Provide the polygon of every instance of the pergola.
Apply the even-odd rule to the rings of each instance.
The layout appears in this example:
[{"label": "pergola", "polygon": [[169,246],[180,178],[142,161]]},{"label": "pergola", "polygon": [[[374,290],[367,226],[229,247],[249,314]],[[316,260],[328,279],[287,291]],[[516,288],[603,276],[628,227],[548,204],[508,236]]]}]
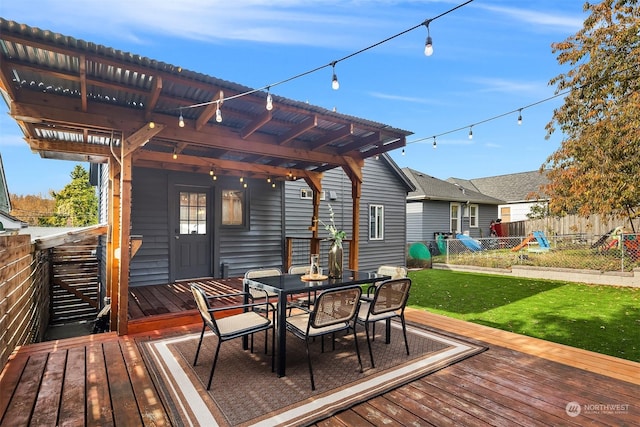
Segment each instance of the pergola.
[{"label": "pergola", "polygon": [[[109,226],[107,240],[107,289],[112,298],[112,323],[122,335],[127,333],[128,270],[132,254],[130,233],[131,213],[132,167],[156,168],[205,174],[230,175],[277,180],[304,179],[314,193],[312,221],[318,218],[322,174],[326,170],[341,167],[352,183],[352,230],[358,230],[363,165],[365,159],[405,146],[407,131],[273,95],[273,110],[265,109],[267,92],[253,89],[158,61],[0,18],[0,42],[1,58],[0,89],[31,150],[46,158],[109,164]],[[358,233],[354,233],[349,255],[349,268],[357,268],[358,250]],[[219,108],[223,121],[218,121],[216,115]],[[317,226],[312,235],[318,237]]]}]

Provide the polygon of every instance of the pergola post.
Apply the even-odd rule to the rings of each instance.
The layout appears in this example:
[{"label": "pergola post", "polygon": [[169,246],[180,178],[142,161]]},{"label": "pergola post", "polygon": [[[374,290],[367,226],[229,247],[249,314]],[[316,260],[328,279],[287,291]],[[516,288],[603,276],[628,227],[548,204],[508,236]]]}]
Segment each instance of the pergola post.
[{"label": "pergola post", "polygon": [[108,210],[108,221],[109,227],[107,237],[106,249],[107,263],[106,273],[107,295],[111,298],[110,317],[110,329],[113,331],[117,330],[119,305],[118,283],[119,271],[119,259],[115,255],[115,249],[117,248],[120,234],[120,174],[121,172],[120,165],[112,156],[108,162],[109,170],[109,186],[108,191],[110,195],[108,199],[110,202]]},{"label": "pergola post", "polygon": [[356,270],[358,269],[359,246],[360,214],[360,204],[362,189],[362,168],[364,164],[363,160],[357,162],[352,159],[345,158],[347,161],[347,165],[343,166],[343,170],[350,179],[352,184],[352,238],[349,247],[349,269]]}]

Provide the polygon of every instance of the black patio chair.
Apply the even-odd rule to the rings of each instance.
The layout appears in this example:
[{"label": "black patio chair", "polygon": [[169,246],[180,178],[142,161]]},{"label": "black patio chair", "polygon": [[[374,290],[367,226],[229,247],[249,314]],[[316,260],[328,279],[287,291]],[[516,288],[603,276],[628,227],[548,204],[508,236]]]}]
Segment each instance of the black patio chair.
[{"label": "black patio chair", "polygon": [[287,317],[287,330],[293,333],[296,337],[305,341],[311,384],[311,388],[315,391],[315,385],[309,347],[309,340],[314,338],[350,329],[353,325],[353,335],[360,371],[363,372],[362,364],[356,335],[354,319],[358,312],[362,290],[357,286],[353,286],[326,290],[319,294],[311,311]]},{"label": "black patio chair", "polygon": [[[191,283],[190,287],[203,322],[203,326],[194,360],[194,367],[197,362],[205,331],[208,327],[218,338],[218,342],[206,390],[210,389],[222,342],[250,335],[265,330],[274,329],[275,322],[266,317],[253,310],[260,306],[271,305],[271,310],[267,307],[265,312],[274,312],[274,306],[267,302],[252,303],[229,306],[218,308],[211,308],[210,301],[216,299],[243,296],[247,293],[238,293],[219,295],[208,295],[197,285]],[[236,311],[239,309],[247,310],[241,313],[231,315],[216,319],[215,314],[232,310]],[[275,369],[275,331],[272,335],[272,373]]]},{"label": "black patio chair", "polygon": [[375,367],[369,330],[369,325],[373,325],[373,334],[375,338],[375,323],[384,320],[386,324],[386,344],[390,344],[390,322],[392,318],[399,317],[401,321],[407,355],[409,355],[409,349],[406,331],[406,324],[404,316],[404,312],[408,298],[411,285],[411,279],[407,278],[390,279],[381,283],[376,287],[375,292],[371,301],[365,300],[361,302],[359,312],[356,318],[356,323],[360,323],[364,326],[366,335],[368,348],[372,367]]}]

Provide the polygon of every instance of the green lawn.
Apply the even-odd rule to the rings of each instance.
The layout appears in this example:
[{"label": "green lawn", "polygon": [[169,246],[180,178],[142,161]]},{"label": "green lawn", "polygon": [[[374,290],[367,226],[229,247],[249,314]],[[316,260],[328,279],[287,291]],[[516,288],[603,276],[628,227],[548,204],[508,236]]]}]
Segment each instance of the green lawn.
[{"label": "green lawn", "polygon": [[409,305],[443,315],[575,347],[640,362],[640,289],[609,286],[588,285],[568,282],[518,278],[493,275],[430,269],[409,272],[412,283]]}]

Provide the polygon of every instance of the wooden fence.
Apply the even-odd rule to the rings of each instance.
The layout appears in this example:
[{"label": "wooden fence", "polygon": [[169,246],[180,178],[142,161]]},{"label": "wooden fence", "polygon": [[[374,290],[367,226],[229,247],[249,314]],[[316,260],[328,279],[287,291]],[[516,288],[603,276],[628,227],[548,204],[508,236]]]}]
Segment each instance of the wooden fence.
[{"label": "wooden fence", "polygon": [[30,235],[9,235],[0,237],[0,371],[4,366],[16,346],[41,341],[48,325],[49,317],[49,266],[48,255],[46,251],[34,251]]},{"label": "wooden fence", "polygon": [[[594,215],[588,218],[579,217],[574,215],[569,215],[561,218],[553,217],[541,219],[505,223],[508,227],[508,236],[525,236],[536,230],[543,231],[549,235],[562,235],[583,234],[595,236],[601,236],[608,233],[613,229],[619,226],[625,226],[629,232],[632,231],[631,225],[629,219],[616,219],[604,218],[598,215]],[[636,227],[636,232],[640,231]]]}]

